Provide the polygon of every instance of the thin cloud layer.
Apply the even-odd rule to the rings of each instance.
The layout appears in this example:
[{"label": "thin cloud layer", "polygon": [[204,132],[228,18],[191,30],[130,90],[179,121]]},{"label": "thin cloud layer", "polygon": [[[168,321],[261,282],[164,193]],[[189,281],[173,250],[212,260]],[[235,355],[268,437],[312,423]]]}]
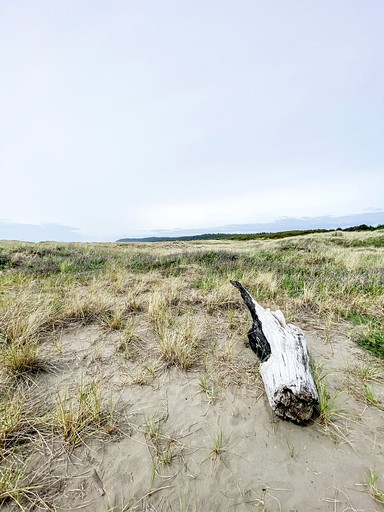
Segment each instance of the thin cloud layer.
[{"label": "thin cloud layer", "polygon": [[[293,230],[320,229],[330,229],[345,228],[364,224],[372,226],[384,225],[384,210],[377,212],[367,212],[359,214],[354,214],[342,216],[328,216],[296,218],[292,217],[288,217],[277,219],[272,222],[264,222],[249,224],[231,224],[219,226],[212,226],[205,229],[204,233],[250,233],[275,232]],[[142,237],[147,236],[172,236],[174,237],[181,236],[202,234],[201,230],[197,229],[181,229],[179,230],[154,230],[153,232],[144,234],[140,233],[138,236]]]},{"label": "thin cloud layer", "polygon": [[[15,224],[74,226],[88,239],[109,239],[142,231],[186,229],[235,224],[271,222],[283,216],[295,218],[346,215],[384,206],[384,155],[382,150],[384,70],[383,2],[374,0],[368,6],[347,0],[292,4],[279,0],[275,2],[246,1],[239,4],[223,1],[180,3],[173,0],[147,3],[118,0],[111,3],[89,1],[48,4],[6,0],[0,5],[0,49],[1,80],[0,155],[1,189],[0,216]],[[59,228],[54,237],[64,236]]]},{"label": "thin cloud layer", "polygon": [[73,227],[56,224],[43,224],[39,225],[25,224],[15,224],[0,220],[0,240],[18,240],[34,242],[47,241],[70,241],[79,242],[86,241],[86,238]]}]

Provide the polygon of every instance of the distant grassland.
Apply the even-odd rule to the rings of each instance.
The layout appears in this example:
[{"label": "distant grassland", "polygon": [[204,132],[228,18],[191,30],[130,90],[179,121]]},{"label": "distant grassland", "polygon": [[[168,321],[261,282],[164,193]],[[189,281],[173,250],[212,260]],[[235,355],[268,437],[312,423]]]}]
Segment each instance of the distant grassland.
[{"label": "distant grassland", "polygon": [[[297,321],[301,314],[313,315],[322,323],[344,320],[350,324],[352,337],[357,343],[378,356],[384,356],[384,267],[383,229],[360,232],[343,232],[339,231],[292,237],[275,240],[228,240],[176,242],[154,244],[102,244],[1,242],[0,247],[1,288],[0,293],[0,339],[4,343],[11,342],[9,319],[13,317],[27,318],[31,337],[36,337],[40,331],[53,328],[57,324],[80,319],[84,321],[99,321],[107,315],[114,316],[116,309],[121,310],[124,297],[132,297],[136,293],[138,302],[145,302],[145,292],[136,291],[144,288],[148,292],[155,290],[162,280],[178,279],[185,295],[191,294],[200,307],[209,312],[231,310],[239,299],[229,284],[230,279],[240,280],[263,305],[282,309],[291,321]],[[37,313],[41,308],[45,311],[41,319]],[[17,332],[26,328],[13,326]]]}]

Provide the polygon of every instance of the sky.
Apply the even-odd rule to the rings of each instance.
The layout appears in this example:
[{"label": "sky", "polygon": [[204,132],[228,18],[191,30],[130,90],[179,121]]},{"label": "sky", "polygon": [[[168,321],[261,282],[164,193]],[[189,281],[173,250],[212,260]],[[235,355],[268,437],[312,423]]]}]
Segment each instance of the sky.
[{"label": "sky", "polygon": [[249,227],[292,219],[292,229],[304,219],[347,218],[363,221],[373,213],[384,223],[384,57],[384,1],[326,0],[236,0],[107,0],[65,0],[1,0],[0,13],[0,239],[113,240],[121,237],[211,232],[212,228],[242,231]]}]

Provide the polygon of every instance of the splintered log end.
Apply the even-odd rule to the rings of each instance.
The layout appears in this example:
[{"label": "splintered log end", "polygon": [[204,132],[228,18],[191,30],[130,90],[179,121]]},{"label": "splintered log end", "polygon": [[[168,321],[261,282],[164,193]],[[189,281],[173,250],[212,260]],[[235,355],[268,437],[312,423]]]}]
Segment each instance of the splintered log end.
[{"label": "splintered log end", "polygon": [[252,326],[248,333],[248,337],[251,347],[260,359],[260,371],[268,399],[272,409],[278,416],[296,423],[303,423],[309,421],[313,415],[314,409],[318,402],[318,394],[310,369],[306,340],[303,332],[294,325],[286,324],[283,314],[279,311],[273,312],[260,306],[240,283],[236,281],[230,281],[239,291],[252,316]]},{"label": "splintered log end", "polygon": [[282,388],[274,393],[272,409],[274,410],[275,414],[282,418],[299,424],[307,422],[312,418],[315,408],[318,403],[318,401],[309,390],[305,391],[302,390],[300,394],[295,394],[290,388]]}]

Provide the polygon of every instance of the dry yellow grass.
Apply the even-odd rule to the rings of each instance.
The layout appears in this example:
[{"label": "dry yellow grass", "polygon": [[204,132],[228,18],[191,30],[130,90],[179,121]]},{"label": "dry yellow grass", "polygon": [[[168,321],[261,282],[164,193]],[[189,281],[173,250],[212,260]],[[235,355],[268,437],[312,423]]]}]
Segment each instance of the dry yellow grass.
[{"label": "dry yellow grass", "polygon": [[[28,488],[34,468],[39,464],[58,475],[54,490],[81,479],[77,473],[65,475],[59,471],[60,454],[73,450],[75,460],[87,461],[87,450],[105,450],[111,467],[120,455],[103,435],[100,446],[94,433],[121,430],[126,444],[134,438],[127,451],[138,466],[148,467],[148,475],[140,480],[166,487],[171,474],[179,486],[181,476],[194,485],[198,481],[182,474],[187,465],[203,474],[202,480],[212,478],[203,470],[207,453],[215,457],[215,472],[220,465],[225,469],[226,457],[234,457],[228,467],[246,481],[247,475],[236,465],[248,457],[248,444],[263,455],[265,472],[268,443],[295,432],[280,422],[277,427],[267,414],[256,358],[247,347],[246,333],[250,326],[250,318],[229,279],[240,279],[263,306],[282,309],[288,321],[316,325],[315,352],[321,348],[325,363],[341,367],[351,362],[337,360],[339,354],[353,358],[354,389],[344,388],[353,404],[354,419],[364,406],[379,418],[383,367],[382,353],[384,301],[382,274],[383,248],[368,240],[381,234],[340,234],[269,241],[219,241],[176,244],[51,244],[1,243],[0,248],[9,261],[0,271],[0,387],[4,396],[0,401],[0,464],[3,477],[0,484],[0,501],[6,506],[12,502],[32,509],[31,498],[44,509],[47,502],[63,506],[59,493],[45,502],[46,473],[40,473],[40,488]],[[321,419],[326,428],[340,420],[337,400],[341,369],[318,382],[322,396]],[[166,414],[178,435],[165,434],[165,418],[158,439],[151,437],[144,418],[162,417],[158,410],[165,403],[172,409]],[[239,457],[230,453],[221,428],[213,428],[219,417],[239,433]],[[165,508],[169,497],[158,490],[164,502],[156,502],[156,493],[140,488],[142,493],[132,504],[139,511],[144,502]],[[376,355],[356,368],[358,347],[351,338]],[[20,397],[27,392],[34,393],[40,405],[33,411]],[[240,495],[220,502],[224,508],[248,494],[242,489]],[[320,442],[309,426],[300,436]],[[69,506],[81,506],[69,489]],[[325,489],[327,483],[324,471],[316,475]],[[136,456],[135,449],[142,446],[148,450]],[[177,441],[184,436],[189,449]],[[306,461],[299,459],[301,474]],[[119,404],[109,412],[108,403]],[[295,465],[287,451],[288,463]],[[115,495],[119,508],[124,506]],[[361,421],[353,428],[361,429]],[[358,441],[368,438],[367,432]]]}]

